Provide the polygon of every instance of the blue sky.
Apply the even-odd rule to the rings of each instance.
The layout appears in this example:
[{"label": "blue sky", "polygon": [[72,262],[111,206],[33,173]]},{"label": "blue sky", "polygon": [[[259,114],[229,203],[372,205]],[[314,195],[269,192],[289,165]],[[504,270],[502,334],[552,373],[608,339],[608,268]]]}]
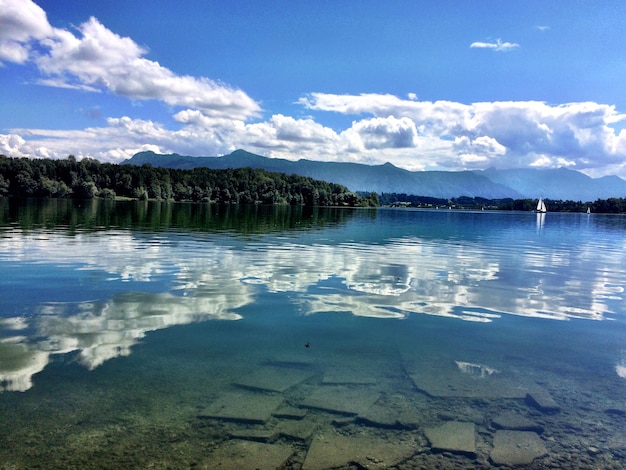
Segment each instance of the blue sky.
[{"label": "blue sky", "polygon": [[610,1],[344,1],[274,1],[140,0],[126,1],[0,0],[0,153],[11,156],[63,158],[70,154],[118,162],[143,149],[199,156],[223,155],[239,148],[270,157],[379,164],[387,162],[412,170],[454,170],[495,168],[573,168],[595,177],[613,173],[626,178],[626,34],[626,1]]}]

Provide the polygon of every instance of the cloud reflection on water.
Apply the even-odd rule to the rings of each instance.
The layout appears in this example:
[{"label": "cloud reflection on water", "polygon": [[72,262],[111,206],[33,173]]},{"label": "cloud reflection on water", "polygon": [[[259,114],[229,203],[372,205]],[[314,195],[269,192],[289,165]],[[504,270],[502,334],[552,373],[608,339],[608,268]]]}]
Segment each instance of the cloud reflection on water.
[{"label": "cloud reflection on water", "polygon": [[[51,355],[77,351],[79,362],[90,370],[115,357],[129,355],[133,346],[150,331],[212,319],[239,320],[238,308],[254,303],[260,287],[271,293],[288,293],[304,315],[326,312],[349,312],[358,316],[399,319],[415,314],[437,315],[487,323],[507,314],[557,319],[580,318],[602,320],[615,313],[609,304],[623,301],[623,280],[607,269],[624,253],[564,249],[536,250],[531,246],[495,248],[476,240],[462,242],[408,236],[379,243],[299,243],[298,238],[246,243],[234,237],[195,237],[164,233],[152,236],[125,231],[108,231],[104,233],[80,233],[70,237],[52,231],[43,235],[16,234],[0,238],[0,261],[24,263],[45,263],[62,269],[106,273],[99,282],[127,282],[126,291],[101,299],[79,299],[74,302],[42,303],[29,316],[11,317],[6,311],[0,325],[0,390],[26,390],[32,386],[32,376],[46,367]],[[163,292],[142,292],[142,283],[163,282]]]},{"label": "cloud reflection on water", "polygon": [[31,326],[35,332],[31,337],[10,335],[11,331],[20,332],[9,325],[1,334],[6,337],[0,344],[0,390],[24,391],[32,386],[32,375],[44,369],[53,354],[62,354],[77,351],[79,363],[92,370],[111,358],[129,355],[132,347],[150,331],[207,320],[239,320],[242,316],[231,311],[253,300],[248,293],[234,294],[229,292],[208,296],[181,297],[166,293],[155,294],[131,292],[118,295],[104,303],[94,302],[43,304],[33,317]]}]

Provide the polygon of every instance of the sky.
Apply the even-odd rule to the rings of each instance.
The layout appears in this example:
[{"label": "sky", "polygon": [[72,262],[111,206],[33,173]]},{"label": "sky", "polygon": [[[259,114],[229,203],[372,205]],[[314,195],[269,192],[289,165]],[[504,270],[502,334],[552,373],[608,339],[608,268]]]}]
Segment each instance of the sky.
[{"label": "sky", "polygon": [[197,156],[220,156],[241,148],[268,157],[381,164],[388,162],[409,170],[478,170],[488,168],[571,168],[596,178],[610,174],[626,178],[626,4],[623,0],[426,1],[420,0],[267,0],[263,1],[169,0],[0,0],[0,153],[8,156],[66,158],[69,154],[117,163],[142,150]]}]

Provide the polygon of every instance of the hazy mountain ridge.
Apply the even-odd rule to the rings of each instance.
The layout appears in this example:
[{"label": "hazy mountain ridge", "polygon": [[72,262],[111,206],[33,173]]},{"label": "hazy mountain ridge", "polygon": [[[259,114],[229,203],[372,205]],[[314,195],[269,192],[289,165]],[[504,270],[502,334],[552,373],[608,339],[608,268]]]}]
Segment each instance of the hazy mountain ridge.
[{"label": "hazy mountain ridge", "polygon": [[598,199],[604,199],[612,197],[624,197],[626,193],[626,181],[616,176],[607,176],[595,179],[577,171],[563,168],[557,169],[520,169],[498,170],[492,168],[480,172],[492,181],[514,189],[528,197],[537,197],[542,196],[549,199],[592,201]]},{"label": "hazy mountain ridge", "polygon": [[218,169],[250,167],[310,177],[343,185],[353,191],[362,191],[382,193],[402,193],[439,198],[448,198],[466,196],[492,199],[505,198],[536,198],[540,196],[551,199],[591,201],[613,197],[624,197],[626,193],[626,181],[616,176],[609,176],[595,179],[574,170],[562,169],[546,170],[528,169],[465,171],[456,172],[436,171],[413,172],[399,168],[389,163],[374,166],[347,162],[322,162],[302,159],[297,161],[264,157],[242,150],[237,150],[230,154],[220,157],[194,157],[175,154],[157,154],[151,151],[139,152],[123,163],[139,165],[147,164],[169,168],[188,169],[199,167]]}]

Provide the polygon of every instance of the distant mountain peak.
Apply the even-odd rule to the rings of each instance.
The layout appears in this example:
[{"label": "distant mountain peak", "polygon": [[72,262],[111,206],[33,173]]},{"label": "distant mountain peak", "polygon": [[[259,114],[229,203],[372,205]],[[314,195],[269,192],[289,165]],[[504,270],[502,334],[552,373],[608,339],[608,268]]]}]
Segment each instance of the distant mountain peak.
[{"label": "distant mountain peak", "polygon": [[251,156],[265,158],[247,151],[243,149],[238,149],[236,150],[235,150],[229,154],[224,155],[224,157],[232,157]]}]

